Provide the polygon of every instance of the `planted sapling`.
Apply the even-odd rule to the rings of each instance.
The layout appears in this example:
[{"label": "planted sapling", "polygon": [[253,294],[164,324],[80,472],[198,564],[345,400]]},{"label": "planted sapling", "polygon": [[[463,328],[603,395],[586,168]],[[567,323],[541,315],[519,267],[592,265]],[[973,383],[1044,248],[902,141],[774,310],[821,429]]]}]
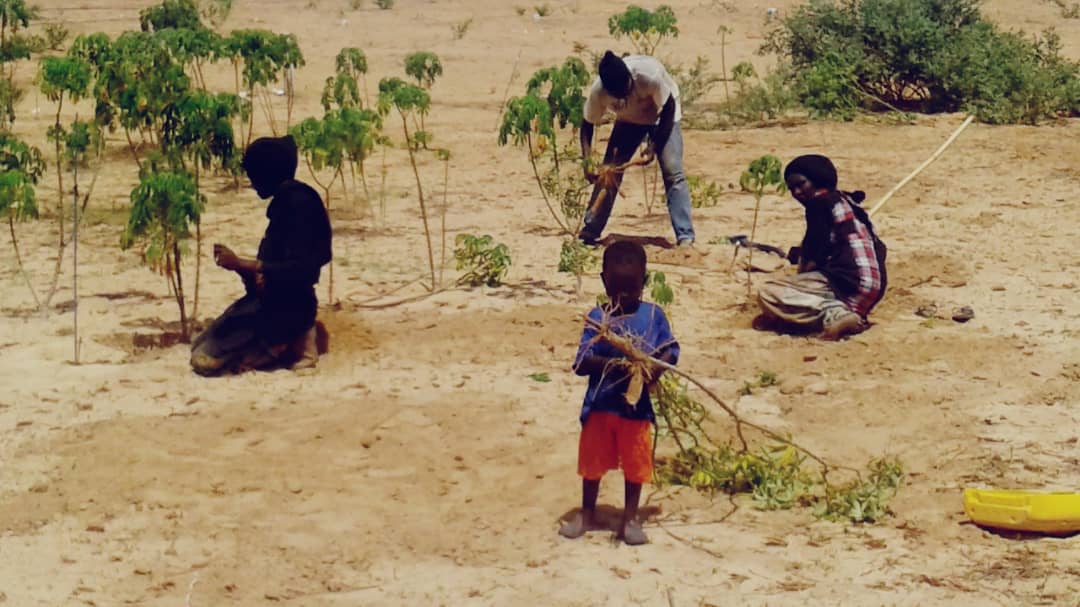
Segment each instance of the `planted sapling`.
[{"label": "planted sapling", "polygon": [[[786,186],[783,176],[782,164],[778,158],[772,155],[765,155],[751,162],[747,169],[740,178],[740,184],[744,190],[750,191],[755,196],[755,204],[750,241],[755,242],[757,225],[761,199],[768,189],[778,194],[786,191]],[[752,267],[753,247],[748,247],[747,276],[747,295],[748,299],[752,297]]]},{"label": "planted sapling", "polygon": [[430,107],[430,94],[419,86],[409,84],[398,78],[392,77],[382,79],[379,84],[379,113],[385,116],[393,109],[397,111],[402,123],[407,148],[416,183],[428,253],[431,283],[430,290],[434,291],[437,287],[433,248],[430,232],[427,209],[421,180],[416,161],[416,154],[419,144],[409,129],[409,118],[419,113],[426,113]]},{"label": "planted sapling", "polygon": [[465,274],[459,278],[459,284],[464,284],[475,287],[483,285],[492,286],[499,286],[511,264],[511,260],[507,246],[497,242],[489,235],[478,237],[471,234],[459,234],[455,239],[456,246],[454,254],[458,270],[465,270]]},{"label": "planted sapling", "polygon": [[653,55],[660,44],[667,38],[676,38],[679,33],[676,16],[670,6],[662,5],[652,11],[632,4],[622,13],[611,16],[608,21],[609,32],[614,38],[619,39],[626,37],[634,47],[637,54],[648,55]]},{"label": "planted sapling", "polygon": [[[410,54],[405,60],[405,73],[417,81],[417,85],[429,93],[437,77],[442,76],[443,68],[440,60],[434,53],[422,51]],[[425,118],[428,108],[418,109],[416,113],[419,119],[414,136],[424,149],[428,149],[431,136],[426,129]]]},{"label": "planted sapling", "polygon": [[127,249],[139,242],[143,243],[142,257],[150,268],[164,276],[179,308],[180,316],[181,338],[186,342],[190,337],[182,272],[182,260],[186,242],[191,236],[191,224],[198,222],[206,201],[196,190],[193,177],[184,170],[170,170],[157,166],[158,161],[150,160],[141,175],[139,183],[131,194],[131,205],[129,219],[121,240],[121,248]]}]

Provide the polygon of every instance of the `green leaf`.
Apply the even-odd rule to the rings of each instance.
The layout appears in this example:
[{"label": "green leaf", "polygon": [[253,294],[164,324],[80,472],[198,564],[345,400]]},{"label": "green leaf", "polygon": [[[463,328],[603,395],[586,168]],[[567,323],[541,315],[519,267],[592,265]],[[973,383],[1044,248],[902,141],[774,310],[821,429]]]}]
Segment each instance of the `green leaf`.
[{"label": "green leaf", "polygon": [[542,383],[547,383],[551,381],[550,375],[546,372],[536,372],[538,373],[533,373],[527,376],[531,380]]}]

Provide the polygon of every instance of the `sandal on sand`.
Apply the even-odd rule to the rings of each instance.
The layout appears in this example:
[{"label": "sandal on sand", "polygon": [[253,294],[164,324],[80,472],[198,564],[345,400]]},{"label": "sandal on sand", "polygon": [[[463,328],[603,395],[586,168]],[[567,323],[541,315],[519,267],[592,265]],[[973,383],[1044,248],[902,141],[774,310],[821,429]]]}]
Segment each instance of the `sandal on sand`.
[{"label": "sandal on sand", "polygon": [[974,318],[975,314],[973,310],[970,306],[963,306],[953,310],[952,320],[960,323],[964,323]]},{"label": "sandal on sand", "polygon": [[914,313],[918,316],[925,318],[933,318],[937,317],[937,308],[936,304],[931,303],[931,304],[922,305],[917,308]]}]

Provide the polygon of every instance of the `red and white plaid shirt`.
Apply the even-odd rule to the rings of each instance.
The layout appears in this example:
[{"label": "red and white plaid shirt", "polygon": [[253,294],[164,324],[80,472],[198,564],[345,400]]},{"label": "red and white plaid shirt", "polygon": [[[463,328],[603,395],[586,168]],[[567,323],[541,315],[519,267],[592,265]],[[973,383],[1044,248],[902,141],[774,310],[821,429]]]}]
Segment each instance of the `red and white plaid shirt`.
[{"label": "red and white plaid shirt", "polygon": [[882,291],[881,269],[875,252],[873,240],[867,227],[855,217],[850,206],[855,203],[844,193],[832,207],[833,227],[830,236],[830,244],[836,246],[838,238],[847,238],[858,273],[858,283],[856,291],[842,298],[847,307],[861,316],[866,317],[870,310],[879,299]]}]

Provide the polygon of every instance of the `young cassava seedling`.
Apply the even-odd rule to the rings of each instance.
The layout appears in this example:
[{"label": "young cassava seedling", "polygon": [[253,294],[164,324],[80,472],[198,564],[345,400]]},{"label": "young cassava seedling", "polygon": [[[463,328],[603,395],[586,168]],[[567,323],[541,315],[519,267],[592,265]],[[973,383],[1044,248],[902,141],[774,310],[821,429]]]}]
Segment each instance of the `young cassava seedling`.
[{"label": "young cassava seedling", "polygon": [[[773,155],[765,155],[751,162],[740,178],[740,184],[743,189],[751,192],[755,198],[755,205],[750,240],[754,242],[758,220],[761,199],[768,189],[778,194],[786,191],[786,184],[783,177],[783,170],[781,161]],[[748,247],[747,276],[747,295],[748,301],[752,296],[752,267],[753,247]]]},{"label": "young cassava seedling", "polygon": [[410,161],[414,173],[428,253],[431,284],[429,290],[433,291],[438,288],[428,214],[421,180],[416,161],[416,153],[420,145],[409,129],[409,119],[419,113],[426,113],[430,107],[430,95],[421,87],[407,83],[399,78],[389,77],[381,80],[379,84],[379,113],[385,116],[394,108],[400,117]]}]

